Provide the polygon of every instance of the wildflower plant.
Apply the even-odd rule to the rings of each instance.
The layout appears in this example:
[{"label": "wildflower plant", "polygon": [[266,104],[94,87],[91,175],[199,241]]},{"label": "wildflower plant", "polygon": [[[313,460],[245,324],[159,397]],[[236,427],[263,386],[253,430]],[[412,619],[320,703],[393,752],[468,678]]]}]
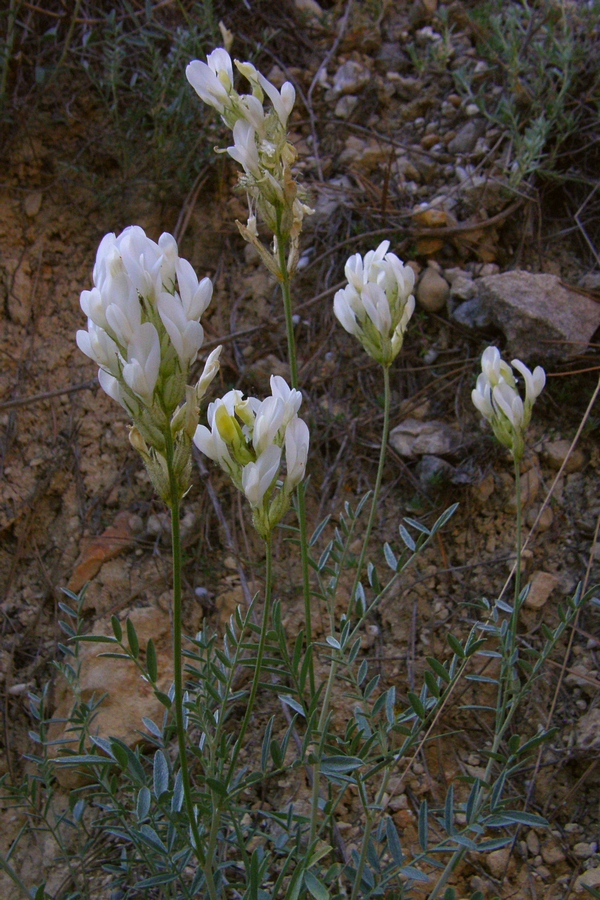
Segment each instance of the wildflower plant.
[{"label": "wildflower plant", "polygon": [[[382,560],[367,560],[384,468],[391,409],[390,368],[401,349],[414,307],[412,270],[389,251],[389,241],[346,262],[347,286],[335,295],[334,314],[381,367],[384,381],[384,420],[376,484],[355,508],[346,503],[332,532],[326,517],[308,537],[304,492],[310,440],[308,425],[298,415],[302,402],[297,370],[290,281],[297,259],[304,208],[291,168],[295,156],[286,135],[296,93],[288,82],[278,92],[251,63],[234,63],[251,85],[251,94],[236,93],[231,56],[221,47],[188,67],[187,80],[233,131],[234,144],[227,151],[244,169],[240,181],[249,196],[250,219],[239,231],[258,248],[266,267],[279,278],[287,325],[291,386],[280,376],[271,377],[271,395],[262,399],[231,390],[208,405],[205,423],[199,407],[219,367],[219,349],[208,356],[201,379],[190,385],[190,372],[204,341],[200,320],[213,294],[209,279],[199,280],[169,234],[155,242],[136,226],[102,240],[93,273],[94,287],[80,296],[89,327],[77,333],[78,346],[99,365],[99,384],[132,417],[131,444],[140,452],[158,493],[171,510],[173,561],[173,689],[166,695],[159,687],[156,652],[151,639],[142,655],[134,626],[112,617],[113,636],[84,634],[84,592],[60,607],[65,615],[62,669],[77,698],[67,727],[77,736],[77,751],[65,748],[54,765],[85,769],[91,786],[79,789],[71,811],[74,827],[108,832],[122,850],[119,861],[106,866],[115,895],[140,896],[307,900],[411,896],[413,887],[436,873],[429,900],[440,897],[465,852],[489,852],[513,841],[503,830],[519,824],[543,825],[541,817],[513,808],[504,796],[505,783],[546,735],[540,734],[525,742],[509,731],[517,709],[585,598],[578,592],[540,652],[524,658],[516,637],[521,599],[517,574],[514,604],[483,601],[485,620],[473,623],[465,641],[448,635],[452,656],[444,661],[429,656],[421,687],[401,696],[393,684],[383,690],[361,649],[364,624],[454,512],[452,506],[430,527],[410,519],[399,525],[399,541],[383,545]],[[230,618],[222,642],[208,627],[182,644],[180,502],[190,484],[192,443],[223,470],[249,502],[254,525],[265,546],[264,592]],[[432,828],[426,799],[418,812],[420,851],[407,855],[388,803],[410,775],[411,765],[462,679],[483,680],[497,691],[496,707],[476,707],[478,716],[489,714],[493,736],[486,773],[456,799],[453,784]],[[109,644],[109,655],[130,659],[164,706],[163,723],[144,720],[153,757],[116,739],[93,734],[93,716],[100,699],[85,703],[77,692],[79,643],[86,640]],[[520,552],[519,469],[534,401],[543,387],[545,375],[515,360],[511,370],[495,348],[487,348],[473,401],[513,456],[517,474],[518,546]],[[292,507],[298,522],[287,525],[286,554],[299,545],[305,620],[297,634],[289,634],[274,581],[273,534]],[[41,753],[36,759],[48,783],[48,704],[31,699]],[[285,785],[296,776],[309,786],[310,799],[302,808],[292,793],[261,803],[273,783]],[[474,658],[485,654],[502,660],[499,678],[466,674]],[[256,719],[258,692],[268,690],[280,705],[264,727]],[[72,871],[73,896],[92,897],[84,864]],[[346,693],[345,726],[336,728],[332,715],[340,690]],[[348,846],[339,826],[352,803],[355,830]],[[32,896],[7,858],[0,862],[25,897]],[[273,235],[270,249],[257,237],[256,212]],[[313,638],[312,609],[319,609],[323,640]],[[55,833],[53,817],[37,817],[36,824]],[[360,516],[370,499],[370,515],[361,535]],[[525,380],[525,398],[521,399],[513,369]],[[36,900],[48,900],[43,884],[35,894]],[[499,650],[484,648],[489,635]],[[358,557],[350,549],[361,539]],[[253,743],[246,740],[254,721]]]},{"label": "wildflower plant", "polygon": [[[532,373],[524,363],[517,359],[512,361],[512,368],[501,357],[499,350],[491,345],[483,352],[481,360],[482,371],[478,378],[476,387],[472,392],[472,400],[478,410],[490,424],[498,441],[510,451],[516,464],[520,462],[524,453],[526,432],[530,422],[534,402],[544,388],[546,379],[545,372],[541,366],[537,366]],[[512,369],[521,375],[525,384],[525,398],[521,399]]]}]

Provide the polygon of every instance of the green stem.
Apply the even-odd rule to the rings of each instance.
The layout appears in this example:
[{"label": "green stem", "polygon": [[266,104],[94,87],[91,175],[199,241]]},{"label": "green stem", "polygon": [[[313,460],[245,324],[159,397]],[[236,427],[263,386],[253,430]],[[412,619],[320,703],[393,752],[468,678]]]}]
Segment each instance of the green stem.
[{"label": "green stem", "polygon": [[348,619],[352,616],[354,607],[355,595],[361,576],[370,537],[373,528],[382,480],[389,433],[391,400],[389,366],[382,366],[384,379],[384,421],[377,474],[369,518],[350,596],[348,611]]},{"label": "green stem", "polygon": [[226,784],[229,784],[233,776],[235,767],[252,714],[259,686],[270,618],[272,595],[273,567],[272,550],[272,538],[271,534],[265,539],[266,557],[266,576],[265,601],[255,666],[252,684],[243,721],[236,741],[233,750]]},{"label": "green stem", "polygon": [[515,612],[513,625],[516,638],[516,629],[518,609],[521,587],[522,546],[522,507],[521,486],[520,463],[516,459],[514,463],[515,473],[516,520],[516,562],[515,581],[514,602]]},{"label": "green stem", "polygon": [[171,513],[172,546],[173,560],[173,658],[175,697],[175,718],[184,798],[194,844],[194,851],[199,863],[204,868],[208,893],[211,900],[216,900],[217,894],[212,875],[212,870],[204,865],[201,841],[194,808],[187,759],[187,753],[183,703],[182,626],[182,595],[181,586],[182,564],[180,525],[180,505],[179,486],[174,467],[174,441],[168,426],[165,430],[166,450],[166,459],[169,481],[169,505]]},{"label": "green stem", "polygon": [[[305,495],[305,485],[301,482],[297,488],[297,511],[299,527],[302,576],[305,614],[306,646],[307,652],[311,654],[309,664],[309,677],[311,700],[315,693],[315,681],[314,666],[312,656],[312,619],[307,530]],[[288,240],[284,239],[281,227],[281,211],[277,212],[277,222],[276,235],[281,279],[281,288],[285,317],[291,385],[295,389],[299,389],[298,378],[298,369],[294,329],[290,277],[287,266],[287,248]]]}]

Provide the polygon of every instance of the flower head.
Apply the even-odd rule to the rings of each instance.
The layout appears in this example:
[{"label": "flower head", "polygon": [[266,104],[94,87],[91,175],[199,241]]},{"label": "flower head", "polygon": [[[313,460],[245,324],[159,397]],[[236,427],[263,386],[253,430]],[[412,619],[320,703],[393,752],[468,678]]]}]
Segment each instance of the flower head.
[{"label": "flower head", "polygon": [[[295,101],[295,90],[291,82],[285,82],[279,91],[252,63],[235,60],[237,71],[250,83],[251,93],[239,94],[233,86],[233,62],[225,49],[218,48],[209,55],[206,63],[194,59],[186,68],[187,79],[200,97],[220,114],[223,121],[233,132],[233,144],[225,150],[243,169],[239,182],[247,192],[251,208],[250,219],[255,221],[255,211],[259,212],[271,231],[279,235],[288,244],[287,265],[288,271],[293,271],[299,258],[299,236],[304,215],[312,213],[311,209],[298,199],[298,186],[291,175],[291,166],[296,158],[296,151],[288,141],[287,126]],[[242,236],[255,246],[270,271],[281,278],[281,263],[276,246],[271,253],[261,242],[249,221],[248,227],[238,224]]]},{"label": "flower head", "polygon": [[389,242],[384,240],[376,250],[370,251],[363,257],[358,253],[349,258],[344,269],[348,283],[344,289],[338,291],[334,298],[334,313],[344,328],[359,339],[369,355],[385,366],[389,366],[401,349],[406,328],[415,307],[415,300],[412,293],[415,277],[412,268],[403,264],[395,254],[388,252]]},{"label": "flower head", "polygon": [[[533,404],[545,386],[546,376],[542,367],[537,366],[532,373],[524,363],[517,359],[513,360],[510,366],[502,359],[499,350],[491,345],[484,352],[481,359],[482,371],[478,377],[476,387],[472,392],[472,400],[477,409],[491,425],[496,437],[511,453],[517,463],[522,458],[525,447],[525,434],[531,419]],[[520,396],[513,369],[521,375],[525,383],[525,399]]]},{"label": "flower head", "polygon": [[[290,388],[281,376],[271,376],[272,395],[261,401],[254,397],[243,398],[242,393],[234,389],[209,405],[207,412],[208,426],[198,425],[193,439],[196,446],[223,469],[247,498],[252,508],[254,525],[262,536],[266,538],[288,509],[291,493],[304,477],[309,447],[309,429],[297,414],[302,399],[299,392]],[[282,484],[278,482],[281,465],[285,458],[286,475]]]},{"label": "flower head", "polygon": [[[186,386],[187,377],[203,343],[204,333],[199,320],[212,297],[212,285],[208,277],[199,282],[190,264],[179,256],[176,240],[165,232],[156,243],[138,226],[130,226],[119,235],[107,234],[100,243],[93,271],[94,287],[81,293],[81,306],[88,319],[88,329],[77,331],[77,344],[81,350],[99,365],[99,385],[128,411],[135,423],[135,446],[148,449],[142,455],[155,484],[162,484],[164,466],[158,458],[168,443],[166,435],[171,431],[180,460],[189,454],[191,438],[197,424],[199,402],[218,369],[218,351],[214,351],[197,388]],[[181,473],[188,466],[181,463]]]}]

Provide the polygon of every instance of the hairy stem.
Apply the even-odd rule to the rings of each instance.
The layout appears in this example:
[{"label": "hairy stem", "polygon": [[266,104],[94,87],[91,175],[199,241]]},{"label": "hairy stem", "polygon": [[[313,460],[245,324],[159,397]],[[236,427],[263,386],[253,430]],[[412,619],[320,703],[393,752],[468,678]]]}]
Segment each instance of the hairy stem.
[{"label": "hairy stem", "polygon": [[[279,265],[281,277],[281,289],[285,316],[291,386],[299,390],[296,347],[294,329],[290,277],[287,266],[287,241],[281,229],[281,213],[278,211],[276,236],[279,259]],[[306,645],[307,649],[312,647],[312,624],[311,595],[309,569],[305,490],[304,484],[300,483],[296,489],[297,503],[297,511],[300,535],[300,545],[303,591],[305,615]],[[309,678],[311,698],[315,695],[315,679],[312,653],[309,664]]]},{"label": "hairy stem", "polygon": [[175,697],[175,720],[185,804],[193,839],[195,854],[205,873],[208,894],[211,900],[216,900],[217,894],[211,870],[206,868],[194,807],[187,760],[187,753],[183,703],[184,686],[183,681],[182,632],[182,595],[181,588],[182,560],[180,526],[180,504],[179,487],[174,467],[174,445],[170,427],[165,428],[166,449],[166,458],[169,481],[173,564],[173,658]]},{"label": "hairy stem", "polygon": [[360,580],[369,542],[375,519],[376,511],[380,493],[389,434],[390,416],[390,385],[389,366],[382,366],[384,381],[384,420],[376,481],[372,499],[369,518],[350,596],[348,614],[349,619],[353,613],[356,591]]}]

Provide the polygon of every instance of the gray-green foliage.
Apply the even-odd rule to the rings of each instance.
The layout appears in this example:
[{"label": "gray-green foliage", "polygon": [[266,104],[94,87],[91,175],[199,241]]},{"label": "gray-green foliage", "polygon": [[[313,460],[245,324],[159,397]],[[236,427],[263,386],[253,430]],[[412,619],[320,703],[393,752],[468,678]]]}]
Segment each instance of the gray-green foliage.
[{"label": "gray-green foliage", "polygon": [[198,129],[201,119],[198,106],[184,79],[184,70],[190,59],[204,56],[205,47],[215,41],[215,24],[211,1],[178,3],[174,9],[162,10],[149,2],[143,10],[122,0],[119,4],[75,4],[66,15],[50,20],[33,11],[26,22],[27,8],[18,0],[12,0],[9,10],[0,14],[0,115],[5,127],[19,122],[26,111],[29,135],[38,129],[48,135],[47,109],[51,108],[53,117],[71,125],[74,118],[86,121],[85,133],[79,147],[53,148],[56,169],[85,187],[109,193],[122,190],[123,184],[150,184],[162,196],[187,190],[207,158],[212,144]]},{"label": "gray-green foliage", "polygon": [[459,88],[478,104],[483,113],[503,130],[511,142],[508,161],[511,185],[516,187],[535,173],[559,178],[567,167],[560,162],[568,152],[577,154],[598,139],[597,122],[600,109],[600,61],[596,52],[600,33],[600,6],[598,2],[572,4],[536,3],[525,0],[513,0],[500,4],[486,2],[475,6],[470,14],[473,20],[478,56],[488,62],[488,72],[483,75],[474,73],[475,62],[457,71],[455,77]]},{"label": "gray-green foliage", "polygon": [[[12,803],[27,810],[32,828],[53,834],[67,869],[63,891],[49,895],[39,886],[37,898],[91,898],[91,861],[98,856],[114,890],[123,896],[190,897],[206,895],[205,872],[194,860],[212,864],[216,897],[315,899],[412,897],[411,886],[429,880],[432,898],[453,896],[445,882],[466,852],[488,852],[511,843],[515,825],[544,825],[542,818],[520,808],[511,797],[510,781],[548,734],[541,732],[523,740],[509,730],[515,714],[584,599],[579,591],[560,613],[557,627],[544,630],[545,644],[537,651],[517,644],[515,623],[520,608],[502,600],[482,606],[483,621],[474,623],[466,640],[449,634],[451,657],[445,662],[429,657],[419,690],[402,696],[394,685],[383,688],[360,647],[362,629],[388,591],[454,511],[452,507],[429,529],[414,520],[404,520],[396,546],[384,544],[380,559],[389,572],[386,577],[370,562],[366,582],[357,589],[354,616],[336,613],[338,587],[355,563],[350,548],[363,502],[356,511],[348,504],[320,554],[310,558],[318,583],[317,595],[331,624],[323,642],[307,649],[302,632],[289,640],[281,601],[274,604],[261,668],[262,711],[249,734],[240,733],[239,716],[249,698],[242,671],[254,674],[260,628],[256,622],[256,602],[232,617],[221,640],[207,628],[186,643],[186,728],[200,846],[193,851],[179,765],[173,758],[172,696],[160,692],[153,641],[142,648],[132,623],[113,618],[113,636],[83,634],[84,596],[71,596],[71,604],[61,604],[65,640],[60,668],[74,690],[75,702],[68,726],[72,741],[61,746],[56,761],[49,759],[48,730],[50,718],[45,694],[32,698],[33,738],[40,751],[29,757],[36,773],[8,791]],[[471,777],[467,788],[451,783],[442,808],[431,808],[424,798],[418,812],[419,853],[408,853],[386,804],[392,776],[405,778],[431,724],[464,678],[496,690],[496,702],[488,707],[469,707],[476,716],[487,715],[495,734],[484,779]],[[106,655],[131,660],[165,707],[162,721],[145,720],[145,747],[133,750],[118,738],[93,737],[93,717],[101,697],[85,702],[78,696],[79,648],[83,640],[107,644]],[[87,782],[72,792],[69,811],[58,815],[55,811],[53,766],[84,770]],[[314,653],[327,660],[328,680],[311,695],[307,661]],[[357,796],[359,812],[353,811],[353,850],[344,842],[345,803]],[[471,662],[476,658],[500,663],[496,677],[473,673]],[[348,711],[344,728],[333,725],[332,704],[342,702]],[[313,551],[326,540],[328,521],[316,528],[311,544]],[[307,779],[313,804],[299,803],[295,793]],[[3,866],[20,882],[8,858]]]}]

